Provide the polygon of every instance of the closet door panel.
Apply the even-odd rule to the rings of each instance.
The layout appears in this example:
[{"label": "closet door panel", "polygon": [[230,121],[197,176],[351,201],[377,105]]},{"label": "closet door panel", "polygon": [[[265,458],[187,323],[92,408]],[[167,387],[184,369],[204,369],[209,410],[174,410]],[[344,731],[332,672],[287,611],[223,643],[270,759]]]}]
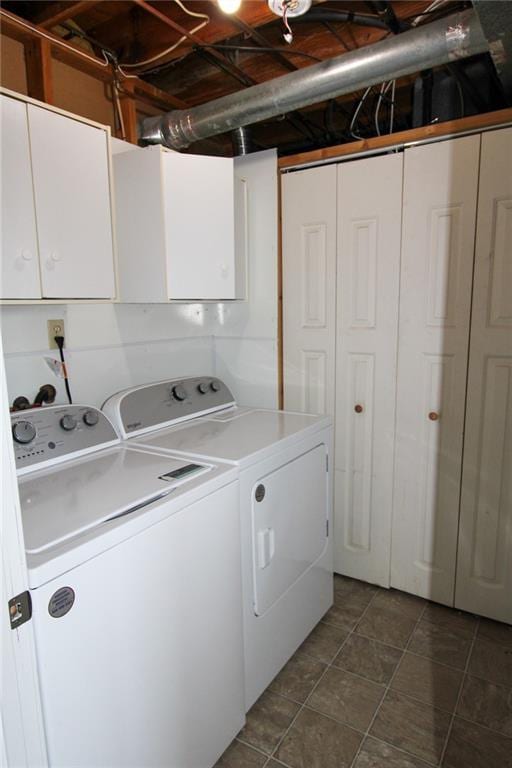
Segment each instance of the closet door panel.
[{"label": "closet door panel", "polygon": [[512,128],[482,134],[482,139],[473,303],[469,365],[466,429],[464,452],[456,593],[456,607],[512,624],[512,192]]},{"label": "closet door panel", "polygon": [[335,570],[340,573],[389,587],[392,502],[393,457],[401,222],[402,176],[403,156],[397,154],[348,162],[338,165],[338,230],[335,463]]},{"label": "closet door panel", "polygon": [[392,586],[448,605],[453,604],[458,526],[472,280],[480,136],[473,136],[405,150],[404,191],[397,397],[395,469],[391,580]]},{"label": "closet door panel", "polygon": [[336,166],[325,166],[286,174],[282,178],[283,327],[284,349],[284,408],[296,411],[334,414],[336,249]]}]

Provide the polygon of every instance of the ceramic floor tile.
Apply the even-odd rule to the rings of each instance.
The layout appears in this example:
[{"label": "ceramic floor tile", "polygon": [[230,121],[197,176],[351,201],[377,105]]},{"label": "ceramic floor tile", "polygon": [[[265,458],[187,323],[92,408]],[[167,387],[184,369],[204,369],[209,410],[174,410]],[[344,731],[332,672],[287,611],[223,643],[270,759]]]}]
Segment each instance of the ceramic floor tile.
[{"label": "ceramic floor tile", "polygon": [[353,633],[348,639],[333,662],[334,665],[378,683],[387,684],[395,670],[402,654],[401,650]]},{"label": "ceramic floor tile", "polygon": [[216,764],[215,768],[262,768],[268,757],[239,742],[234,741],[224,753]]},{"label": "ceramic floor tile", "polygon": [[393,689],[400,691],[438,708],[453,712],[455,707],[463,675],[461,671],[436,663],[431,659],[414,655],[406,652],[403,657],[391,685]]},{"label": "ceramic floor tile", "polygon": [[309,709],[304,709],[299,715],[289,732],[276,752],[276,758],[292,768],[349,768],[358,749],[362,736],[350,728]]},{"label": "ceramic floor tile", "polygon": [[300,708],[300,705],[271,692],[266,690],[247,714],[246,724],[238,736],[241,740],[269,754],[274,750]]},{"label": "ceramic floor tile", "polygon": [[443,768],[512,768],[512,739],[492,732],[456,717],[453,725],[443,763]]},{"label": "ceramic floor tile", "polygon": [[370,734],[396,746],[424,760],[435,763],[439,762],[442,752],[452,715],[425,704],[417,702],[395,691],[390,690],[386,695],[385,699],[378,712],[375,720],[370,730]]},{"label": "ceramic floor tile", "polygon": [[380,590],[376,595],[371,606],[377,606],[395,611],[413,620],[417,621],[425,608],[426,601],[421,598],[393,589],[388,590]]},{"label": "ceramic floor tile", "polygon": [[365,730],[369,725],[382,698],[384,691],[383,687],[371,682],[334,668],[330,668],[326,673],[307,701],[308,706],[360,730]]},{"label": "ceramic floor tile", "polygon": [[512,646],[503,645],[481,638],[477,638],[474,645],[468,669],[468,674],[496,683],[512,687]]},{"label": "ceramic floor tile", "polygon": [[372,603],[358,624],[357,629],[358,633],[378,640],[386,644],[404,648],[416,624],[415,620],[387,608],[381,607]]},{"label": "ceramic floor tile", "polygon": [[466,676],[464,683],[462,695],[456,713],[465,719],[473,721],[490,729],[498,731],[507,736],[512,737],[512,689],[477,678]]},{"label": "ceramic floor tile", "polygon": [[499,622],[488,619],[481,619],[480,622],[477,634],[478,637],[498,643],[502,645],[506,645],[512,647],[512,626]]},{"label": "ceramic floor tile", "polygon": [[282,695],[299,702],[304,702],[319,679],[327,667],[322,663],[298,651],[285,666],[268,687],[269,690]]},{"label": "ceramic floor tile", "polygon": [[429,768],[428,764],[372,737],[367,737],[365,740],[353,767],[354,768]]},{"label": "ceramic floor tile", "polygon": [[471,646],[472,639],[469,635],[456,632],[421,619],[413,635],[408,649],[414,653],[430,658],[438,662],[461,669],[464,669]]},{"label": "ceramic floor tile", "polygon": [[300,649],[309,655],[314,657],[327,664],[331,662],[348,636],[347,632],[335,626],[322,622],[320,622],[305,640]]},{"label": "ceramic floor tile", "polygon": [[335,574],[334,579],[334,593],[335,597],[354,595],[363,595],[371,597],[379,590],[379,588],[368,583]]},{"label": "ceramic floor tile", "polygon": [[365,600],[361,602],[358,597],[355,601],[351,598],[345,601],[338,600],[338,603],[335,598],[334,604],[324,617],[323,621],[330,624],[338,627],[342,629],[347,633],[353,630],[367,607]]},{"label": "ceramic floor tile", "polygon": [[434,603],[428,603],[422,618],[434,624],[458,633],[473,635],[478,621],[477,617],[471,614],[441,605]]}]

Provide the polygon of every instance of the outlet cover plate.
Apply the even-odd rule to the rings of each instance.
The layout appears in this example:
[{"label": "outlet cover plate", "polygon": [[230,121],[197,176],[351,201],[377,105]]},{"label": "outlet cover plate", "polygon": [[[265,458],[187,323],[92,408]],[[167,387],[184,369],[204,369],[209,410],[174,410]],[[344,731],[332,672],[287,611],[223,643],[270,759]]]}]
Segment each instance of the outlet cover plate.
[{"label": "outlet cover plate", "polygon": [[55,336],[65,336],[64,319],[53,319],[47,321],[48,335],[49,349],[58,349],[57,345],[54,339]]}]

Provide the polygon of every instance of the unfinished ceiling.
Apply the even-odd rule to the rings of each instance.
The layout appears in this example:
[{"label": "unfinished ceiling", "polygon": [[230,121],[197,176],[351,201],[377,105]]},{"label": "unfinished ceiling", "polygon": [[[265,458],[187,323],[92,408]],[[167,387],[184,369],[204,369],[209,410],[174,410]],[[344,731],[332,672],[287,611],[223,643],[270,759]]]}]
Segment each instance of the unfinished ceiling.
[{"label": "unfinished ceiling", "polygon": [[[243,0],[239,11],[231,16],[223,13],[215,0],[164,0],[150,3],[143,0],[124,1],[32,2],[13,0],[2,4],[3,8],[67,40],[87,47],[98,57],[106,56],[120,81],[128,81],[127,75],[134,74],[173,96],[181,108],[198,105],[383,39],[472,5],[467,2],[437,0],[433,3],[404,0],[400,2],[318,2],[303,16],[290,20],[294,40],[289,44],[284,40],[282,20],[271,12],[265,0]],[[386,87],[374,86],[364,96],[363,92],[342,96],[251,127],[251,138],[255,149],[277,146],[281,154],[315,148],[426,124],[430,122],[484,112],[506,106],[506,100],[489,55],[485,54],[447,67],[402,78]],[[218,152],[230,153],[229,136],[217,143]]]}]

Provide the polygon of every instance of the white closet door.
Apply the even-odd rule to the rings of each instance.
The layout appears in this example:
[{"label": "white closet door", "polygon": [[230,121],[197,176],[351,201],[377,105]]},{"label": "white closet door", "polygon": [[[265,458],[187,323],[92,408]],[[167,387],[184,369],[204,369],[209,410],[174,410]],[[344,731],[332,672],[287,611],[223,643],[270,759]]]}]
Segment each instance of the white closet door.
[{"label": "white closet door", "polygon": [[36,226],[33,191],[26,103],[0,95],[1,135],[1,258],[0,293],[2,298],[40,298],[41,294]]},{"label": "white closet door", "polygon": [[404,164],[404,197],[400,307],[394,505],[391,586],[447,604],[453,604],[459,506],[473,261],[480,136],[472,136],[406,150]]},{"label": "white closet door", "polygon": [[112,298],[115,294],[114,281],[107,135],[106,131],[32,105],[28,105],[28,114],[42,276],[43,298]]},{"label": "white closet door", "polygon": [[483,134],[481,161],[469,371],[456,593],[455,606],[512,624],[512,128]]},{"label": "white closet door", "polygon": [[388,155],[343,163],[338,166],[338,232],[335,455],[335,571],[388,587],[390,569],[394,432],[402,196],[402,155]]},{"label": "white closet door", "polygon": [[282,178],[282,224],[283,292],[284,382],[284,403],[287,410],[334,414],[335,348],[336,210],[336,166],[332,165],[285,174]]}]

